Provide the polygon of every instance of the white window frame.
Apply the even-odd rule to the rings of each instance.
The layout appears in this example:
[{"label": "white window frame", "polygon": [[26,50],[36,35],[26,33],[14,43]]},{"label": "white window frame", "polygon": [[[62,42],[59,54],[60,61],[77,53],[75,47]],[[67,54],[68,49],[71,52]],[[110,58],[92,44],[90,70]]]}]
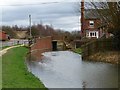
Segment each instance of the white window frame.
[{"label": "white window frame", "polygon": [[[89,26],[92,28],[94,28],[94,21],[92,20],[89,21]],[[92,25],[91,26],[91,24],[92,24]]]},{"label": "white window frame", "polygon": [[[99,32],[97,31],[89,31],[89,33],[88,37],[94,37],[99,38]],[[95,33],[96,33],[96,34],[95,35]]]}]

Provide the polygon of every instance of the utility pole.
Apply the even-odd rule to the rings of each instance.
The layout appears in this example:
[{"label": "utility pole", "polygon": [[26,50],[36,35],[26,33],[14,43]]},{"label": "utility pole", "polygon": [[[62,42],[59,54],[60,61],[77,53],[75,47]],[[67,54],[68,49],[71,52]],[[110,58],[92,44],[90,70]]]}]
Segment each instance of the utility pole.
[{"label": "utility pole", "polygon": [[30,30],[29,35],[28,41],[29,43],[29,47],[32,43],[32,39],[31,28],[31,15],[29,15],[29,32]]},{"label": "utility pole", "polygon": [[29,23],[30,35],[30,39],[32,37],[31,32],[31,15],[29,15]]},{"label": "utility pole", "polygon": [[[29,60],[31,61],[31,47],[32,41],[31,28],[31,15],[29,15],[29,31],[30,29],[28,41],[29,43]],[[31,68],[30,66],[30,70],[31,72]],[[31,64],[31,62],[29,63]]]}]

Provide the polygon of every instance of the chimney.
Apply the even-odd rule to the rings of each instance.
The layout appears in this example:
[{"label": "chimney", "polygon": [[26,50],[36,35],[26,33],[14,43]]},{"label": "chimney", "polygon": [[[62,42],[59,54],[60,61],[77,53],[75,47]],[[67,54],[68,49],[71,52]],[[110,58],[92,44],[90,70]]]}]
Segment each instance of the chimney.
[{"label": "chimney", "polygon": [[84,0],[82,0],[81,3],[81,36],[84,37]]}]

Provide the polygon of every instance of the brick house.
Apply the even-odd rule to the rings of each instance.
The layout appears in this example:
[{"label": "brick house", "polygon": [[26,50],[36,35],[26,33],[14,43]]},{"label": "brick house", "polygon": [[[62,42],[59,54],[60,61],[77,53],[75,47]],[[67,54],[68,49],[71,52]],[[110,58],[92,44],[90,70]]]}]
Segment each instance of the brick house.
[{"label": "brick house", "polygon": [[91,39],[92,38],[100,38],[104,36],[107,37],[109,37],[109,33],[107,33],[106,27],[101,18],[100,18],[98,13],[96,9],[85,9],[84,6],[84,0],[81,2],[81,36],[84,37]]},{"label": "brick house", "polygon": [[0,31],[0,40],[4,41],[10,39],[8,34],[5,32],[1,30]]}]

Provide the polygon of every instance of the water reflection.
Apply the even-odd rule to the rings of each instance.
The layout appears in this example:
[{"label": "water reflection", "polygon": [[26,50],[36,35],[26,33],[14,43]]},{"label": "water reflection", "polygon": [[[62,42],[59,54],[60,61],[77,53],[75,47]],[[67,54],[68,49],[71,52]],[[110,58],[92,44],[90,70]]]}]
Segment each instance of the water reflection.
[{"label": "water reflection", "polygon": [[49,52],[43,53],[45,57],[44,58],[41,62],[39,62],[27,61],[27,65],[29,70],[30,71],[36,76],[42,80],[42,81],[46,87],[51,88],[82,88],[85,84],[86,88],[117,88],[118,86],[118,69],[116,65],[101,63],[96,63],[86,62],[81,60],[81,56],[72,52],[68,51],[60,51],[58,52]]}]

